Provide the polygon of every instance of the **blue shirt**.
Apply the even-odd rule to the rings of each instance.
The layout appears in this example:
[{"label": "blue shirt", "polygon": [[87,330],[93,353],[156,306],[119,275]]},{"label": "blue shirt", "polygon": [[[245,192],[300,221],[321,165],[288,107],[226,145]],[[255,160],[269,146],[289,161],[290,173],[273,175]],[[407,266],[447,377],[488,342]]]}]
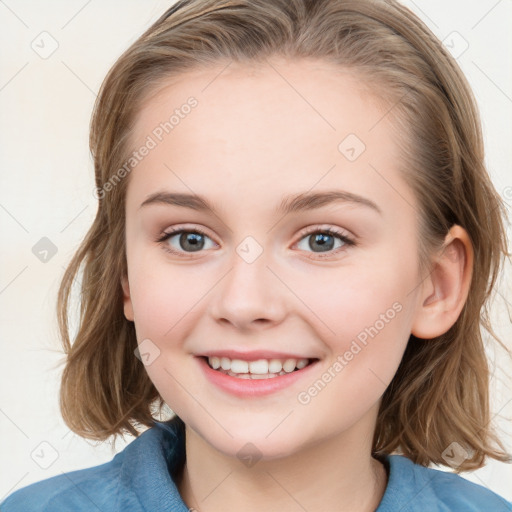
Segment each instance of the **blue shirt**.
[{"label": "blue shirt", "polygon": [[[29,485],[14,492],[0,504],[0,512],[189,512],[174,482],[185,461],[185,435],[183,422],[177,417],[167,422],[155,422],[155,426],[147,430],[129,444],[109,462],[94,467],[61,474]],[[388,484],[377,512],[437,512],[452,511],[471,512],[480,511],[491,512],[512,511],[512,505],[493,492],[454,474],[423,467],[400,455],[392,455],[385,458],[389,471]]]}]

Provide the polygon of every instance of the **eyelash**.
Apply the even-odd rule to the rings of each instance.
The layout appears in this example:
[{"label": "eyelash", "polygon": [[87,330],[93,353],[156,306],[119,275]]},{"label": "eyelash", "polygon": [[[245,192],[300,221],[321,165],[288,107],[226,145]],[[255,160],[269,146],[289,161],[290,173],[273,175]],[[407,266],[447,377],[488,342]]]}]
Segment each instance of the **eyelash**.
[{"label": "eyelash", "polygon": [[[347,236],[343,233],[333,228],[327,228],[323,229],[315,228],[311,229],[308,228],[300,233],[300,237],[297,243],[309,235],[316,234],[326,234],[338,238],[343,242],[343,246],[328,252],[323,255],[320,253],[310,253],[317,255],[313,258],[306,256],[311,259],[327,258],[341,251],[346,250],[347,247],[352,247],[357,245],[355,241]],[[199,234],[206,237],[211,238],[206,232],[199,228],[189,229],[181,228],[177,228],[164,232],[156,241],[161,244],[164,250],[172,254],[185,258],[193,257],[193,253],[188,253],[171,249],[168,244],[165,243],[172,237],[178,234],[189,233]]]}]

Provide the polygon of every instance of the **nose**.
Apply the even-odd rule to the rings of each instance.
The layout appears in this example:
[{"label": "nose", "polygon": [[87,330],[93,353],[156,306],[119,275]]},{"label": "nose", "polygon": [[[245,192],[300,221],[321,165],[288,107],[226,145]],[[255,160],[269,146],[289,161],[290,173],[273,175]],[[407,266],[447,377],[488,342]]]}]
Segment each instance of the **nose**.
[{"label": "nose", "polygon": [[282,322],[286,314],[286,288],[273,271],[267,266],[268,262],[264,252],[255,261],[249,262],[235,252],[233,256],[231,268],[218,285],[214,288],[210,308],[210,314],[216,322],[225,324],[242,331],[259,330],[268,328]]}]

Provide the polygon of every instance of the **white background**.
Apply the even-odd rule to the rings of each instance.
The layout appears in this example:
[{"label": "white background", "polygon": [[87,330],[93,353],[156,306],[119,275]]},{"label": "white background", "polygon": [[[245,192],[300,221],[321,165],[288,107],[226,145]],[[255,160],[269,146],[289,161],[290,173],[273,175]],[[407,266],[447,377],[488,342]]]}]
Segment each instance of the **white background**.
[{"label": "white background", "polygon": [[[71,433],[62,420],[58,406],[58,392],[62,358],[55,321],[55,297],[63,270],[93,220],[97,202],[93,195],[93,168],[88,149],[88,126],[95,96],[105,75],[120,54],[173,3],[169,0],[53,1],[0,0],[0,37],[2,49],[0,75],[0,145],[0,225],[2,230],[0,288],[1,351],[0,362],[0,501],[14,490],[62,472],[93,466],[110,460],[126,443],[120,441],[114,446],[86,441]],[[453,41],[455,52],[470,46],[457,58],[472,86],[481,110],[489,169],[497,189],[512,206],[512,86],[511,37],[512,0],[483,0],[478,2],[417,0],[403,2],[420,16],[441,40]],[[492,405],[495,417],[511,452],[512,393],[506,376],[511,374],[512,366],[503,351],[494,355],[500,367],[493,381]],[[486,486],[512,501],[512,466],[490,461],[485,468],[462,476]],[[511,311],[510,277],[504,277],[493,311],[497,333],[511,346],[511,324],[507,309]],[[30,47],[44,30],[58,42],[58,49],[44,60]],[[32,247],[43,237],[50,238],[58,252],[44,264],[33,254]]]}]

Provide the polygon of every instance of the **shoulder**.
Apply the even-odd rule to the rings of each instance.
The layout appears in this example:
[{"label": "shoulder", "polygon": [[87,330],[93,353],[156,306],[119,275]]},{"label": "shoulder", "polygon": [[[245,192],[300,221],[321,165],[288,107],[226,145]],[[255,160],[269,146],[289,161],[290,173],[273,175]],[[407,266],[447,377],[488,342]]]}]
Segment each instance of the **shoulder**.
[{"label": "shoulder", "polygon": [[116,494],[124,452],[120,452],[109,462],[93,467],[60,474],[24,487],[10,494],[0,505],[1,512],[37,512],[72,511],[77,512],[95,510],[101,510],[106,512],[112,509]]},{"label": "shoulder", "polygon": [[398,455],[387,456],[390,472],[388,486],[378,511],[396,510],[397,505],[402,512],[419,510],[440,511],[462,511],[466,512],[489,511],[500,512],[512,511],[512,504],[487,488],[469,481],[458,475],[416,464],[406,457]]},{"label": "shoulder", "polygon": [[154,427],[145,431],[132,441],[109,462],[93,467],[61,474],[29,485],[10,494],[0,505],[0,512],[82,512],[96,510],[103,512],[142,512],[150,510],[173,510],[186,512],[187,508],[181,499],[179,492],[171,477],[181,469],[185,459],[185,448],[184,427],[178,418],[164,423],[156,422]]}]

